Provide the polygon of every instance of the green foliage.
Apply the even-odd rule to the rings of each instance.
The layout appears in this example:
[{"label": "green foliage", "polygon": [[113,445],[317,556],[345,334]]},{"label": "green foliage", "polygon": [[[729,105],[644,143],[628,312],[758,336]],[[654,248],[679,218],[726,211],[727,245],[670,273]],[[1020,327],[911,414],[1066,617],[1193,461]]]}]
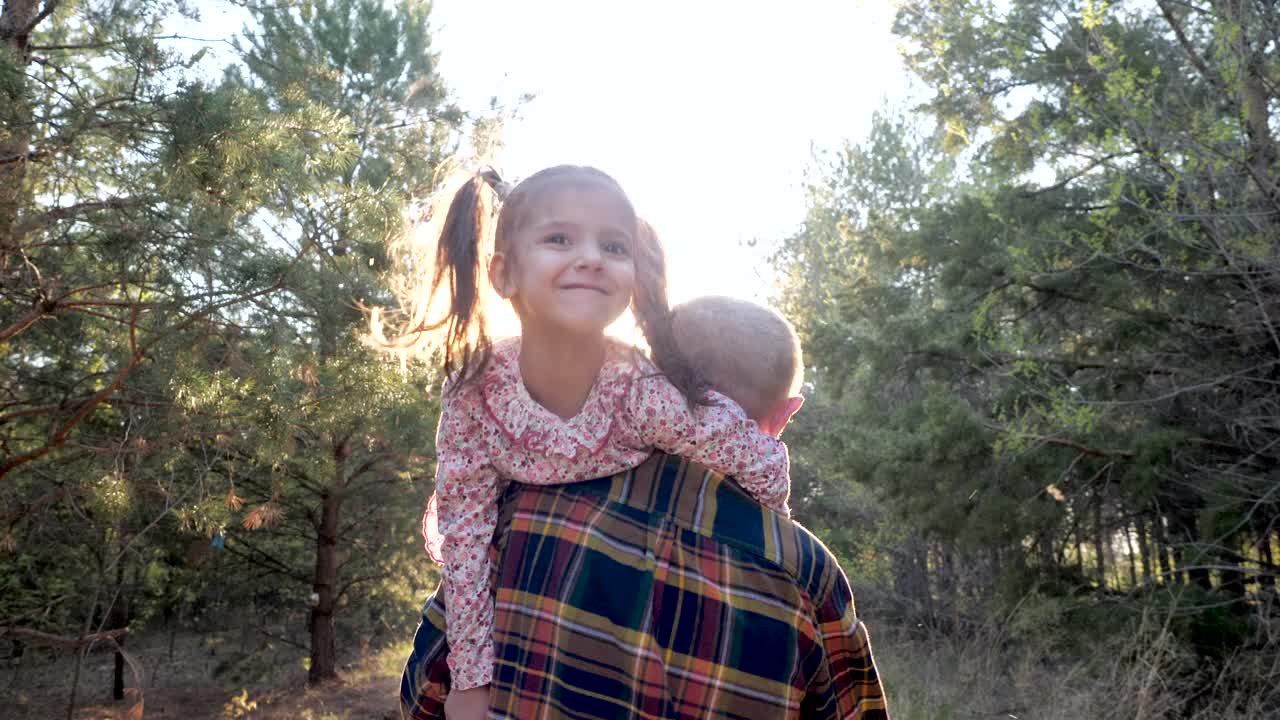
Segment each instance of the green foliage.
[{"label": "green foliage", "polygon": [[[28,54],[15,53],[6,36],[0,56],[0,277],[0,389],[6,397],[0,416],[0,619],[64,636],[123,622],[226,622],[250,609],[285,636],[305,642],[310,597],[319,585],[317,555],[329,551],[334,577],[323,579],[327,624],[336,622],[342,642],[402,636],[436,575],[425,561],[417,531],[430,477],[438,379],[420,369],[400,370],[360,342],[363,304],[388,304],[386,238],[400,231],[408,202],[433,190],[438,169],[459,146],[468,122],[489,134],[501,117],[472,117],[451,104],[431,43],[428,3],[336,2],[254,5],[251,24],[235,42],[239,57],[216,82],[202,79],[196,67],[207,51],[165,41],[167,21],[191,10],[169,2],[63,3],[35,29]],[[322,521],[327,507],[337,511],[331,528]],[[10,152],[29,154],[29,161],[10,163]]]},{"label": "green foliage", "polygon": [[[1229,4],[1193,8],[1172,3],[1019,0],[1015,2],[904,2],[895,24],[910,67],[925,85],[931,126],[882,112],[865,141],[820,156],[809,189],[809,212],[802,231],[784,241],[775,259],[784,277],[781,300],[802,335],[817,395],[832,398],[819,431],[795,437],[797,464],[833,457],[814,469],[830,483],[872,488],[904,533],[927,541],[925,601],[954,605],[955,589],[995,604],[1023,631],[1068,622],[1082,592],[1137,592],[1191,584],[1204,594],[1188,622],[1232,648],[1245,636],[1234,628],[1276,576],[1274,482],[1277,325],[1275,238],[1280,237],[1280,163],[1274,123],[1256,109],[1276,103],[1276,62],[1263,30],[1280,22],[1275,8]],[[907,579],[901,564],[893,572],[895,586]]]}]

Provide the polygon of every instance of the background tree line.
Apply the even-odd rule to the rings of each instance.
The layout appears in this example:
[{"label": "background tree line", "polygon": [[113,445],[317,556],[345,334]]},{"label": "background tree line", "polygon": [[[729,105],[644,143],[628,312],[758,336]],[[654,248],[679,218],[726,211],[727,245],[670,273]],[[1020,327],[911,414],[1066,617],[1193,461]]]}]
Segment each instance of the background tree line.
[{"label": "background tree line", "polygon": [[[832,529],[829,539],[852,560],[878,558],[888,606],[907,619],[966,633],[994,613],[1015,628],[1096,652],[1098,638],[1132,638],[1145,614],[1158,616],[1188,654],[1185,664],[1162,668],[1189,699],[1209,684],[1274,712],[1280,706],[1268,674],[1216,673],[1243,656],[1276,668],[1275,613],[1280,542],[1280,164],[1280,7],[1270,2],[906,2],[894,25],[925,100],[912,110],[882,110],[868,139],[822,155],[809,187],[809,214],[801,231],[784,241],[775,258],[785,273],[784,303],[800,326],[820,407],[806,407],[800,456],[817,469],[798,512]],[[859,515],[883,527],[881,537],[838,532]]]},{"label": "background tree line", "polygon": [[[419,602],[432,581],[414,537],[431,468],[436,380],[418,370],[397,371],[358,341],[363,304],[389,304],[390,239],[401,229],[408,202],[431,192],[440,168],[467,136],[484,137],[498,115],[468,115],[452,103],[432,49],[428,3],[347,0],[246,4],[247,26],[230,47],[191,42],[166,29],[176,19],[197,17],[188,4],[143,0],[14,0],[0,15],[0,448],[0,634],[12,642],[14,655],[48,646],[80,654],[105,642],[117,647],[116,696],[128,685],[126,627],[211,627],[248,614],[307,651],[313,681],[335,676],[338,609],[363,634],[407,635],[412,614],[387,610]],[[199,62],[212,50],[231,59],[221,77],[208,78]]]}]

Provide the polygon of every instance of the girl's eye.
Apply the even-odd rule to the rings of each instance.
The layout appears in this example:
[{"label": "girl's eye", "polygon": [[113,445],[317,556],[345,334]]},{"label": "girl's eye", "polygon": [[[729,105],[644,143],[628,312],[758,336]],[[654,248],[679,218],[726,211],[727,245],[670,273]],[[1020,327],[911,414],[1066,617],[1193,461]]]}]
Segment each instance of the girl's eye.
[{"label": "girl's eye", "polygon": [[545,238],[544,242],[557,245],[564,245],[568,244],[568,237],[561,233],[556,233]]},{"label": "girl's eye", "polygon": [[624,256],[628,254],[629,250],[626,244],[618,241],[611,241],[606,243],[604,248],[606,253],[615,255]]}]

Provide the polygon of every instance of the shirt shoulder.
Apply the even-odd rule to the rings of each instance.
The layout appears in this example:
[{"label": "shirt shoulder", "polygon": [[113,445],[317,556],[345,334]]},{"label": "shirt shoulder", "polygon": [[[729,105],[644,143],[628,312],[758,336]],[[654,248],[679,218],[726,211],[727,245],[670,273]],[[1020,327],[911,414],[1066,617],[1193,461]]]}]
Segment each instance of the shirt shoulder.
[{"label": "shirt shoulder", "polygon": [[674,456],[666,456],[659,471],[685,478],[682,485],[697,495],[687,503],[687,508],[675,507],[678,520],[712,539],[753,555],[785,572],[799,588],[816,603],[827,597],[843,572],[833,554],[814,534],[791,518],[765,507],[735,482],[705,467]]},{"label": "shirt shoulder", "polygon": [[762,507],[739,488],[733,486],[736,501],[742,500],[754,506],[743,520],[731,520],[728,515],[718,519],[714,538],[757,555],[785,571],[802,591],[818,604],[829,595],[837,578],[842,572],[834,555],[813,533],[792,519]]}]

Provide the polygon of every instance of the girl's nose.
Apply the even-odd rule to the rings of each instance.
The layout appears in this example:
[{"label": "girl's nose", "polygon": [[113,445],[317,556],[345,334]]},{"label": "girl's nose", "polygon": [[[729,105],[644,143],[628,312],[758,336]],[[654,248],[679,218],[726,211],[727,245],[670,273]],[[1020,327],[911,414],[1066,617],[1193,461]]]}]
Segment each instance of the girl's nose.
[{"label": "girl's nose", "polygon": [[598,247],[595,247],[594,243],[586,243],[578,257],[577,262],[578,267],[584,269],[595,269],[602,266],[602,254]]}]

